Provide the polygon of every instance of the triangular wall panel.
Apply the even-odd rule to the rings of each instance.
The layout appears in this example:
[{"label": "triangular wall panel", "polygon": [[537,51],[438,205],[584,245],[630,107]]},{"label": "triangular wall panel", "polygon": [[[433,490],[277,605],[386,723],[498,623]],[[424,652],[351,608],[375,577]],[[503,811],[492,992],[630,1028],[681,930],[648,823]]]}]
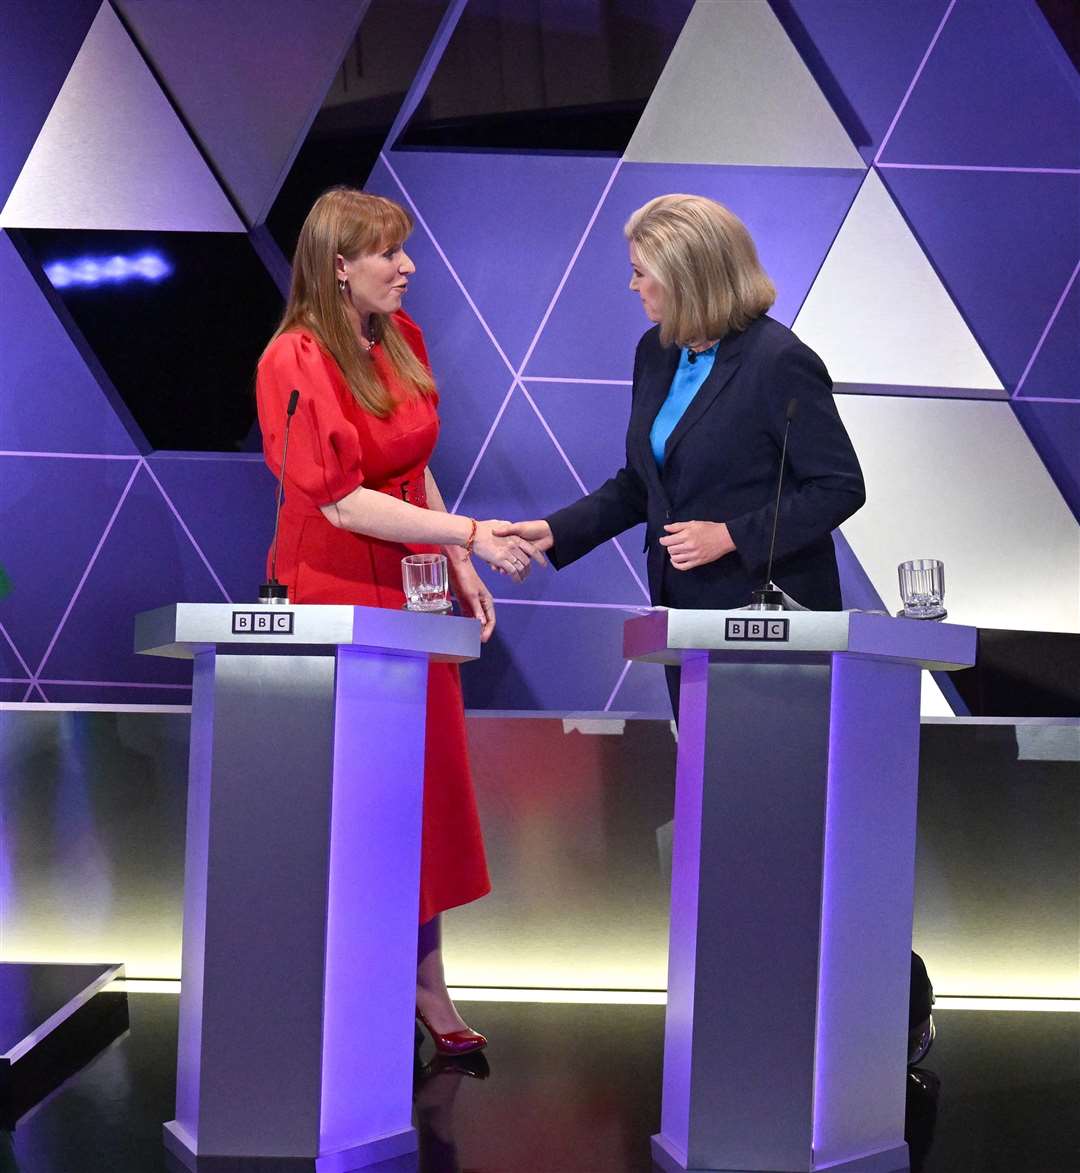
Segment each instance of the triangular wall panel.
[{"label": "triangular wall panel", "polygon": [[507,710],[601,710],[617,683],[625,665],[622,655],[622,624],[632,613],[615,609],[510,604],[497,606],[496,632],[478,660],[462,666],[464,701],[468,708]]},{"label": "triangular wall panel", "polygon": [[[625,435],[629,416],[631,395],[629,386],[605,386],[596,384],[527,382],[526,387],[589,491],[593,491],[625,465]],[[619,543],[644,582],[647,577],[646,559],[642,550],[645,531],[643,524],[623,533]]]},{"label": "triangular wall panel", "polygon": [[136,454],[136,445],[121,422],[44,293],[25,266],[7,233],[0,231],[0,349],[4,364],[4,402],[0,408],[0,450],[41,450],[64,452]]},{"label": "triangular wall panel", "polygon": [[149,457],[146,464],[189,529],[194,540],[233,601],[253,601],[266,574],[266,557],[273,537],[276,482],[260,456],[244,457],[174,456],[160,455]]},{"label": "triangular wall panel", "polygon": [[102,6],[0,215],[1,226],[33,228],[152,229],[183,231],[241,231],[243,227],[109,3]]},{"label": "triangular wall panel", "polygon": [[1036,0],[959,0],[951,13],[880,159],[884,163],[1030,167],[1080,167],[1080,79],[1040,12]]},{"label": "triangular wall panel", "polygon": [[562,156],[412,151],[396,151],[389,161],[514,367],[519,366],[614,167],[610,158],[578,158],[570,170]]},{"label": "triangular wall panel", "polygon": [[11,534],[15,518],[22,533],[36,535],[35,540],[3,541],[0,545],[0,561],[10,578],[12,591],[0,604],[0,620],[32,671],[36,670],[133,471],[135,461],[44,457],[0,456],[0,516],[6,520],[2,532]]},{"label": "triangular wall panel", "polygon": [[994,173],[890,169],[883,173],[884,181],[1001,379],[1011,391],[1024,371],[1080,256],[1080,174]]},{"label": "triangular wall panel", "polygon": [[[520,390],[516,390],[461,502],[460,511],[478,518],[504,517],[507,511],[515,512],[511,520],[536,519],[580,498],[583,494],[545,429]],[[634,606],[647,605],[646,596],[612,543],[605,543],[590,554],[559,572],[535,567],[523,584],[514,585],[504,576],[482,571],[496,595],[508,594],[524,599],[623,604]]]},{"label": "triangular wall panel", "polygon": [[37,0],[33,3],[6,2],[3,9],[3,29],[0,38],[0,143],[0,207],[5,201],[63,83],[102,0]]},{"label": "triangular wall panel", "polygon": [[772,4],[780,22],[866,162],[870,162],[889,127],[949,5],[949,0],[878,0],[778,0]]},{"label": "triangular wall panel", "polygon": [[1041,397],[1074,399],[1080,404],[1080,259],[1078,267],[1052,321],[1048,321],[1048,330],[1018,393],[1023,398]]},{"label": "triangular wall panel", "polygon": [[765,0],[741,0],[740,4],[697,0],[624,154],[626,161],[827,168],[862,168],[865,163]]},{"label": "triangular wall panel", "polygon": [[[511,386],[513,373],[500,355],[422,226],[418,225],[405,246],[416,266],[403,307],[423,329],[439,393],[440,436],[432,461],[432,469],[445,502],[452,508],[460,493],[502,401]],[[402,202],[405,198],[383,163],[378,164],[366,189]]]},{"label": "triangular wall panel", "polygon": [[184,683],[190,680],[190,662],[134,654],[132,650],[134,616],[139,612],[181,601],[222,602],[222,593],[146,470],[141,468],[40,674],[45,679]]},{"label": "triangular wall panel", "polygon": [[972,400],[839,395],[836,404],[861,461],[866,482],[866,504],[843,524],[843,534],[880,596],[892,605],[897,597],[896,565],[909,558],[942,558],[946,569],[946,603],[951,621],[980,627],[1080,631],[1080,595],[1077,586],[1080,563],[1080,533],[1076,521],[1021,427],[1010,403]]},{"label": "triangular wall panel", "polygon": [[673,192],[694,192],[723,202],[744,221],[755,240],[761,261],[779,291],[770,315],[785,324],[791,324],[853,199],[864,173],[771,168],[709,168],[686,166],[623,164],[525,370],[526,376],[570,376],[587,379],[630,379],[636,342],[649,325],[636,294],[628,290],[630,270],[623,226],[633,211],[657,195]]},{"label": "triangular wall panel", "polygon": [[837,384],[981,389],[1003,395],[1003,387],[874,170],[870,172],[793,326],[799,337],[820,354]]},{"label": "triangular wall panel", "polygon": [[[251,225],[263,221],[308,127],[317,111],[352,40],[367,3],[354,0],[231,0],[227,3],[177,3],[173,0],[119,0],[118,7]],[[252,53],[252,39],[257,37],[258,51]]]}]

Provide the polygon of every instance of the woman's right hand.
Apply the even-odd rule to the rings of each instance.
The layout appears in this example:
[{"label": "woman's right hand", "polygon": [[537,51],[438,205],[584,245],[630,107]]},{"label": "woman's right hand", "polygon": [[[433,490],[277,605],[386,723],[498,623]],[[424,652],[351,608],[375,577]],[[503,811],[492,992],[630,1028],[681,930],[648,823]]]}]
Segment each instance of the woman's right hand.
[{"label": "woman's right hand", "polygon": [[538,546],[515,531],[516,527],[503,520],[478,521],[472,551],[495,571],[508,574],[516,583],[522,581],[530,571],[530,560],[540,565],[546,565],[546,559]]}]

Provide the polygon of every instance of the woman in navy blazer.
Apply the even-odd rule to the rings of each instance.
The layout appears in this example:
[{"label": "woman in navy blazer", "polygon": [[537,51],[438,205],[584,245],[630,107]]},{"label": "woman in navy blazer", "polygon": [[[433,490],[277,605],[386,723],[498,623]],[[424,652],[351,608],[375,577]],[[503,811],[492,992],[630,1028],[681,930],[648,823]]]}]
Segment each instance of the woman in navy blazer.
[{"label": "woman in navy blazer", "polygon": [[595,491],[542,520],[518,523],[506,530],[536,543],[559,569],[636,524],[645,522],[650,596],[654,604],[685,608],[736,608],[745,605],[765,578],[783,433],[791,401],[798,401],[788,440],[785,479],[780,505],[773,580],[790,595],[809,609],[839,609],[842,603],[831,531],[862,506],[865,496],[858,460],[834,405],[828,371],[815,353],[767,313],[776,291],[761,267],[750,235],[738,217],[713,200],[689,194],[658,196],[632,215],[625,228],[633,273],[631,284],[654,326],[638,341],[624,467]]}]

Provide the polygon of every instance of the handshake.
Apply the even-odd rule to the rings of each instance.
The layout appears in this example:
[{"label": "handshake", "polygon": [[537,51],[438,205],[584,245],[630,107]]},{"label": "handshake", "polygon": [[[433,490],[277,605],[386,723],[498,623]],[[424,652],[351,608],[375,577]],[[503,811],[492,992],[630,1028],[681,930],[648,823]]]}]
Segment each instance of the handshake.
[{"label": "handshake", "polygon": [[555,543],[547,521],[539,520],[513,523],[501,520],[478,521],[472,551],[495,571],[509,575],[515,583],[523,581],[530,571],[532,562],[542,566],[548,564],[544,554]]}]

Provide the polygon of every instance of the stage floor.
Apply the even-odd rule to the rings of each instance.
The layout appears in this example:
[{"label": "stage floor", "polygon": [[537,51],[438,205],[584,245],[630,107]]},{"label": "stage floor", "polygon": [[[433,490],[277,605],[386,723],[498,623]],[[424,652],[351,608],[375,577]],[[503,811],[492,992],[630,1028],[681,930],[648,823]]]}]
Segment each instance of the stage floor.
[{"label": "stage floor", "polygon": [[[420,1173],[651,1173],[648,1138],[658,1126],[663,1007],[652,1006],[524,1004],[463,1002],[467,1020],[490,1036],[487,1078],[482,1066],[466,1071],[428,1066],[418,1076],[417,1121],[421,1134]],[[938,1013],[939,1037],[922,1068],[941,1080],[937,1106],[924,1092],[909,1099],[909,1123],[917,1168],[927,1173],[1071,1173],[1080,1152],[1080,1014],[951,1010]],[[0,1133],[0,1173],[166,1173],[160,1123],[172,1117],[178,999],[176,994],[129,994],[131,1030],[20,1121],[14,1135]]]}]

